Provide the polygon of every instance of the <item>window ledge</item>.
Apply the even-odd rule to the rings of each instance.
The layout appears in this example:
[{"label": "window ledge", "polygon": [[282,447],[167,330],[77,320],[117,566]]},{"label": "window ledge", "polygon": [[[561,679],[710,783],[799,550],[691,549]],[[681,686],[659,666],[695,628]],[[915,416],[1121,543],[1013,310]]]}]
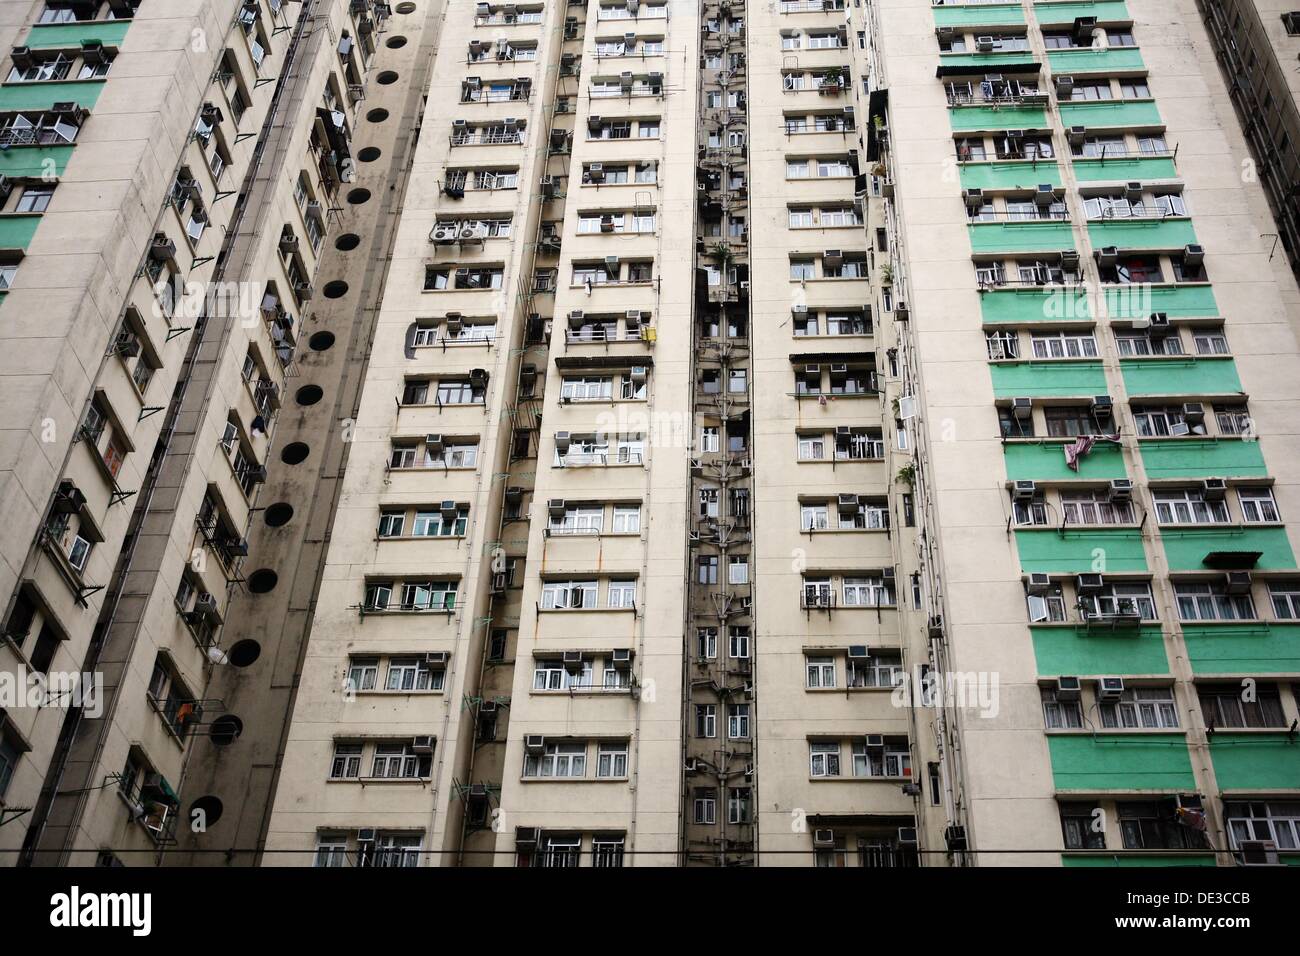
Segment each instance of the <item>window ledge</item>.
[{"label": "window ledge", "polygon": [[606,613],[625,613],[630,612],[634,613],[638,610],[636,606],[626,607],[568,608],[543,608],[538,605],[537,610],[541,614],[583,614]]},{"label": "window ledge", "polygon": [[1045,728],[1044,733],[1049,736],[1086,736],[1091,737],[1102,734],[1109,735],[1140,736],[1186,736],[1188,728],[1109,728],[1098,725],[1094,728]]},{"label": "window ledge", "polygon": [[409,535],[391,536],[377,535],[376,540],[380,542],[440,541],[463,541],[469,536],[465,534],[458,534],[456,535]]},{"label": "window ledge", "polygon": [[330,784],[381,785],[412,785],[427,786],[431,784],[433,778],[425,777],[406,778],[402,777],[377,777],[363,776],[361,777],[327,778],[325,783]]},{"label": "window ledge", "polygon": [[425,697],[445,695],[445,689],[421,689],[405,690],[370,689],[366,690],[358,690],[351,692],[356,696],[392,697],[403,696],[416,696]]},{"label": "window ledge", "polygon": [[589,776],[577,777],[560,777],[520,776],[520,782],[526,784],[538,783],[545,784],[579,784],[628,783],[630,778],[626,776],[614,777],[593,777]]}]

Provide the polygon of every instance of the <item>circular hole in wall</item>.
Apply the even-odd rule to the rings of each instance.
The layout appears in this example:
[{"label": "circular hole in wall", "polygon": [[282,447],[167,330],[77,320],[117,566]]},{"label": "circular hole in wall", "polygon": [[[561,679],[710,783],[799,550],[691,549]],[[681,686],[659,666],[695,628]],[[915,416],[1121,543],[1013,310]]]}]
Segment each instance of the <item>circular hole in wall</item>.
[{"label": "circular hole in wall", "polygon": [[351,251],[355,249],[360,245],[361,237],[355,234],[346,233],[339,236],[335,242],[335,248],[340,251]]},{"label": "circular hole in wall", "polygon": [[292,506],[285,502],[277,502],[267,507],[264,516],[265,523],[271,527],[282,527],[290,521],[295,513]]},{"label": "circular hole in wall", "polygon": [[195,818],[195,811],[200,811],[202,815],[201,820],[205,828],[210,827],[220,819],[224,811],[224,807],[222,801],[214,795],[206,795],[193,801],[190,807],[190,818],[192,822]]},{"label": "circular hole in wall", "polygon": [[386,44],[389,49],[399,49],[405,46],[408,41],[406,37],[401,35],[390,37]]},{"label": "circular hole in wall", "polygon": [[390,85],[396,82],[399,78],[399,74],[395,71],[383,71],[376,78],[379,85]]},{"label": "circular hole in wall", "polygon": [[324,296],[329,299],[337,299],[343,297],[347,293],[349,288],[348,283],[342,280],[333,280],[325,284],[322,291]]},{"label": "circular hole in wall", "polygon": [[261,649],[260,645],[257,641],[250,639],[244,639],[233,645],[227,653],[228,660],[234,667],[246,667],[251,665],[260,657]]},{"label": "circular hole in wall", "polygon": [[309,447],[306,443],[300,442],[294,442],[285,446],[281,453],[281,459],[285,464],[295,465],[304,461],[309,455]]},{"label": "circular hole in wall", "polygon": [[332,332],[326,331],[321,331],[312,335],[309,340],[309,347],[314,351],[324,351],[330,349],[335,343],[335,336]]},{"label": "circular hole in wall", "polygon": [[416,8],[416,4],[413,2],[404,2],[397,4],[396,9],[397,14],[409,14],[415,12]]},{"label": "circular hole in wall", "polygon": [[219,717],[214,720],[210,728],[210,736],[214,744],[223,746],[231,744],[242,734],[243,724],[239,718],[233,715],[227,714]]},{"label": "circular hole in wall", "polygon": [[319,402],[323,397],[323,391],[320,386],[312,384],[313,385],[306,385],[298,389],[295,396],[297,403],[302,406],[310,406]]},{"label": "circular hole in wall", "polygon": [[369,111],[366,115],[367,122],[378,123],[385,121],[389,116],[389,111],[383,108],[376,108]]},{"label": "circular hole in wall", "polygon": [[358,159],[362,162],[369,163],[377,160],[382,156],[382,151],[377,147],[367,147],[360,150],[357,155]]},{"label": "circular hole in wall", "polygon": [[369,189],[359,188],[350,191],[347,195],[347,200],[350,204],[357,205],[365,203],[371,198],[371,193]]},{"label": "circular hole in wall", "polygon": [[248,578],[248,587],[251,592],[257,594],[267,593],[274,589],[278,583],[278,574],[273,570],[265,568],[254,571]]}]

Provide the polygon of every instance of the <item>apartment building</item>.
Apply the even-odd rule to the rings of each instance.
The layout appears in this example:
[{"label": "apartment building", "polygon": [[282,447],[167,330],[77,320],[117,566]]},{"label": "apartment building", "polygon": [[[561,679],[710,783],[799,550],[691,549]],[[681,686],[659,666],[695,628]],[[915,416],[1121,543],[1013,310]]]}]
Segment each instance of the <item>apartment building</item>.
[{"label": "apartment building", "polygon": [[324,348],[313,309],[315,275],[329,235],[364,198],[348,185],[368,160],[351,146],[391,6],[364,2],[51,2],[3,3],[12,31],[11,63],[0,93],[5,193],[5,400],[11,413],[3,476],[6,493],[4,670],[7,676],[91,674],[96,694],[87,698],[53,682],[46,700],[5,701],[0,785],[5,818],[0,841],[7,862],[84,865],[152,862],[176,846],[179,832],[217,822],[222,804],[200,798],[184,809],[179,796],[191,756],[208,765],[223,742],[240,736],[238,715],[225,714],[214,672],[247,664],[257,645],[223,642],[222,625],[237,594],[265,590],[267,575],[247,565],[249,524],[262,509],[269,451],[291,409],[317,400],[300,379],[299,340]]},{"label": "apartment building", "polygon": [[[104,707],[4,710],[0,845],[17,863],[345,866],[1152,866],[1293,862],[1300,847],[1300,580],[1289,516],[1300,504],[1292,422],[1300,411],[1297,300],[1284,202],[1271,225],[1285,163],[1266,164],[1222,45],[1220,5],[1146,0],[932,3],[898,0],[411,2],[1,4],[0,27],[14,47],[0,167],[13,183],[2,335],[53,340],[0,381],[26,422],[10,443],[6,668],[101,673]],[[194,311],[159,278],[174,273],[239,295]],[[149,164],[126,160],[119,116],[133,122]]]}]

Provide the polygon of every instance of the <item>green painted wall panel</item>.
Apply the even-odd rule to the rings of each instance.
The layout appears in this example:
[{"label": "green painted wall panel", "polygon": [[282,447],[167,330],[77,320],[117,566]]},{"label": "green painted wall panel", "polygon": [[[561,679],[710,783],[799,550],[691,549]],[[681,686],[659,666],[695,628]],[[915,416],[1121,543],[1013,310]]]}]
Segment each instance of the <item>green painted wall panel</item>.
[{"label": "green painted wall panel", "polygon": [[1163,286],[1159,285],[1132,284],[1105,288],[1104,295],[1108,314],[1113,318],[1148,317],[1152,312],[1163,311],[1172,317],[1219,316],[1219,312],[1212,287],[1208,285]]},{"label": "green painted wall panel", "polygon": [[1214,855],[1186,854],[1179,854],[1167,856],[1140,854],[1132,854],[1125,852],[1107,856],[1103,855],[1074,856],[1074,855],[1062,854],[1062,866],[1074,868],[1120,868],[1143,867],[1213,867],[1217,865]]},{"label": "green painted wall panel", "polygon": [[1039,530],[1017,530],[1015,534],[1021,567],[1024,572],[1079,573],[1102,571],[1109,573],[1143,571],[1147,568],[1141,533],[1136,529],[1067,530],[1063,535],[1055,528]]},{"label": "green painted wall panel", "polygon": [[1076,178],[1081,182],[1121,181],[1126,182],[1178,178],[1173,158],[1165,157],[1137,158],[1118,157],[1103,159],[1092,159],[1076,158],[1071,161]]},{"label": "green painted wall panel", "polygon": [[1020,396],[1043,397],[1090,396],[1106,394],[1107,384],[1104,369],[1100,362],[1090,362],[1058,360],[1052,361],[1003,362],[989,365],[996,398],[1008,398]]},{"label": "green painted wall panel", "polygon": [[1089,631],[1083,627],[1030,627],[1038,673],[1043,676],[1078,675],[1167,675],[1171,673],[1159,624],[1139,628],[1129,632]]},{"label": "green painted wall panel", "polygon": [[14,147],[0,152],[0,173],[11,178],[32,177],[41,177],[51,170],[57,176],[62,176],[73,153],[75,146],[48,146]]},{"label": "green painted wall panel", "polygon": [[1090,222],[1088,228],[1090,239],[1095,248],[1114,246],[1124,249],[1180,249],[1187,244],[1196,242],[1195,234],[1191,221],[1187,219],[1170,218],[1166,219],[1133,219]]},{"label": "green painted wall panel", "polygon": [[1095,3],[1083,2],[1045,2],[1035,3],[1033,8],[1036,20],[1041,25],[1073,24],[1074,18],[1082,16],[1096,16],[1101,23],[1114,22],[1126,22],[1132,19],[1124,3],[1119,0],[1101,0]]},{"label": "green painted wall panel", "polygon": [[1207,570],[1202,560],[1207,553],[1215,551],[1262,551],[1257,567],[1261,570],[1295,569],[1296,563],[1285,527],[1229,527],[1218,529],[1210,528],[1202,529],[1161,528],[1161,536],[1170,570]]},{"label": "green painted wall panel", "polygon": [[41,219],[41,215],[7,215],[0,217],[0,248],[7,249],[26,249],[32,238]]},{"label": "green painted wall panel", "polygon": [[942,6],[933,8],[934,19],[936,26],[1005,25],[1025,24],[1026,19],[1023,7],[1018,3],[963,6]]},{"label": "green painted wall panel", "polygon": [[1087,734],[1069,735],[1053,734],[1048,737],[1054,779],[1057,790],[1152,790],[1165,789],[1194,790],[1195,784],[1185,738],[1180,734]]},{"label": "green painted wall panel", "polygon": [[1001,107],[987,106],[965,106],[949,108],[950,125],[954,131],[1025,129],[1044,129],[1049,128],[1045,109],[1036,107],[1005,106]]},{"label": "green painted wall panel", "polygon": [[1221,477],[1263,477],[1267,473],[1259,443],[1229,439],[1206,439],[1180,438],[1147,440],[1140,441],[1141,454],[1148,477],[1154,479]]},{"label": "green painted wall panel", "polygon": [[1092,318],[1091,300],[1085,287],[1045,286],[1047,287],[997,289],[980,292],[982,321],[986,323],[1014,323]]},{"label": "green painted wall panel", "polygon": [[1300,672],[1300,625],[1268,621],[1251,623],[1205,624],[1183,623],[1182,630],[1194,673],[1198,675],[1229,674],[1263,674]]},{"label": "green painted wall panel", "polygon": [[1212,395],[1241,393],[1243,389],[1232,358],[1219,358],[1201,359],[1188,357],[1184,359],[1150,360],[1144,359],[1122,360],[1121,365],[1126,389],[1131,396],[1156,395]]},{"label": "green painted wall panel", "polygon": [[1074,248],[1074,237],[1068,222],[1049,220],[1018,222],[996,222],[972,224],[968,226],[972,251],[982,253],[1036,251],[1055,252]]},{"label": "green painted wall panel", "polygon": [[106,84],[104,80],[97,81],[39,82],[0,85],[0,111],[35,110],[48,110],[55,102],[75,102],[85,109],[92,109]]},{"label": "green painted wall panel", "polygon": [[1038,62],[1032,53],[1023,52],[1021,53],[996,53],[980,54],[976,53],[962,54],[941,54],[940,67],[975,67],[984,72],[997,72],[1000,67],[1033,66]]},{"label": "green painted wall panel", "polygon": [[[1059,109],[1062,121],[1066,126],[1081,125],[1091,128],[1118,126],[1161,126],[1159,111],[1153,101],[1080,101],[1060,104]],[[1057,69],[1058,73],[1071,71]]]},{"label": "green painted wall panel", "polygon": [[1065,75],[1130,70],[1143,70],[1145,66],[1139,49],[1130,47],[1124,48],[1089,48],[1077,50],[1049,50],[1048,59],[1051,70],[1054,75]]},{"label": "green painted wall panel", "polygon": [[75,48],[79,47],[83,41],[98,41],[109,47],[119,47],[123,41],[131,24],[131,21],[99,21],[82,23],[38,25],[33,26],[26,40],[26,45],[34,49]]},{"label": "green painted wall panel", "polygon": [[1237,790],[1300,789],[1300,737],[1289,741],[1285,735],[1236,734],[1220,731],[1212,736],[1210,743],[1211,756],[1217,784],[1221,790]]},{"label": "green painted wall panel", "polygon": [[1034,189],[1039,183],[1049,183],[1058,188],[1062,182],[1060,168],[1053,162],[1008,162],[963,163],[960,168],[960,180],[962,188],[1003,189]]},{"label": "green painted wall panel", "polygon": [[1093,451],[1079,462],[1079,472],[1070,471],[1065,462],[1062,442],[1048,442],[1043,444],[1031,443],[1006,443],[1003,447],[1008,480],[1038,480],[1047,481],[1073,479],[1106,480],[1127,476],[1120,446],[1107,443],[1094,446]]}]

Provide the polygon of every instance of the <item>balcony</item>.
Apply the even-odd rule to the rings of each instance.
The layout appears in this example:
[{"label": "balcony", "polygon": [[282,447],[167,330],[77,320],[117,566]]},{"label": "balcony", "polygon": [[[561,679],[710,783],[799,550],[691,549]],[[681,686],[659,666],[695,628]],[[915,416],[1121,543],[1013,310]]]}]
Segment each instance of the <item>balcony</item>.
[{"label": "balcony", "polygon": [[1207,571],[1204,558],[1212,552],[1252,552],[1260,555],[1255,566],[1261,570],[1294,570],[1297,564],[1284,526],[1269,526],[1218,525],[1195,528],[1185,526],[1161,528],[1161,539],[1170,571]]},{"label": "balcony", "polygon": [[1149,734],[1145,733],[1099,734],[1049,734],[1048,739],[1054,782],[1058,791],[1153,790],[1195,791],[1196,787],[1184,735],[1180,733]]},{"label": "balcony", "polygon": [[1019,2],[1011,3],[948,4],[932,7],[935,25],[939,27],[964,27],[975,26],[986,27],[1017,26],[1026,24],[1025,11]]},{"label": "balcony", "polygon": [[1121,359],[1121,366],[1126,389],[1130,396],[1200,396],[1223,395],[1240,396],[1244,391],[1236,370],[1235,362],[1229,357],[1207,358],[1182,356],[1162,359]]},{"label": "balcony", "polygon": [[969,105],[950,105],[949,118],[952,129],[957,132],[974,131],[1000,131],[1010,129],[1042,129],[1049,128],[1046,111],[1043,107],[1015,105],[1002,106],[973,104]]},{"label": "balcony", "polygon": [[960,164],[960,185],[964,188],[978,188],[986,190],[1034,190],[1038,184],[1050,183],[1053,187],[1060,187],[1062,183],[1060,168],[1054,160],[1037,161],[1014,161],[970,162]]},{"label": "balcony", "polygon": [[1162,121],[1154,100],[1131,100],[1127,101],[1072,101],[1058,104],[1063,126],[1083,126],[1091,131],[1114,127],[1127,128],[1162,127]]},{"label": "balcony", "polygon": [[1048,54],[1049,67],[1054,75],[1071,75],[1076,76],[1098,73],[1114,75],[1130,72],[1140,72],[1146,69],[1139,49],[1134,47],[1104,48],[1088,47],[1080,49],[1051,50]]},{"label": "balcony", "polygon": [[1194,675],[1249,675],[1294,673],[1300,671],[1300,623],[1272,621],[1248,622],[1185,622],[1181,627]]},{"label": "balcony", "polygon": [[1070,224],[1066,219],[1035,219],[1031,220],[996,222],[971,222],[968,227],[972,251],[977,254],[1029,252],[1056,252],[1074,248],[1074,239]]},{"label": "balcony", "polygon": [[1030,627],[1038,673],[1045,676],[1113,674],[1138,675],[1167,675],[1171,673],[1159,624],[1148,623],[1140,626],[1136,632],[1100,632],[1077,624],[1037,625]]},{"label": "balcony", "polygon": [[1099,549],[1104,552],[1106,572],[1113,573],[1146,571],[1147,566],[1141,531],[1137,528],[1067,530],[1063,533],[1055,528],[1046,527],[1032,530],[1016,529],[1015,536],[1022,570],[1026,573],[1041,572],[1060,574],[1092,573]]},{"label": "balcony", "polygon": [[1107,388],[1104,370],[1100,361],[1060,359],[1056,360],[1005,362],[992,364],[989,368],[996,398],[1011,398],[1019,396],[1047,397],[1087,397],[1106,394]]},{"label": "balcony", "polygon": [[1003,449],[1008,480],[1033,480],[1048,481],[1071,480],[1107,480],[1127,477],[1122,451],[1118,445],[1107,443],[1096,444],[1090,453],[1078,461],[1079,471],[1071,471],[1066,465],[1063,449],[1064,441],[1024,442],[1007,442]]},{"label": "balcony", "polygon": [[1141,440],[1139,444],[1144,467],[1150,479],[1180,479],[1214,477],[1263,477],[1268,475],[1259,442],[1228,438],[1163,438]]},{"label": "balcony", "polygon": [[1190,218],[1180,217],[1163,217],[1153,216],[1142,218],[1124,218],[1093,220],[1088,221],[1088,231],[1091,242],[1096,249],[1111,246],[1126,250],[1181,250],[1185,245],[1197,242]]},{"label": "balcony", "polygon": [[1214,733],[1210,740],[1210,751],[1218,787],[1224,791],[1300,790],[1300,744],[1289,734],[1234,733],[1221,730]]}]

